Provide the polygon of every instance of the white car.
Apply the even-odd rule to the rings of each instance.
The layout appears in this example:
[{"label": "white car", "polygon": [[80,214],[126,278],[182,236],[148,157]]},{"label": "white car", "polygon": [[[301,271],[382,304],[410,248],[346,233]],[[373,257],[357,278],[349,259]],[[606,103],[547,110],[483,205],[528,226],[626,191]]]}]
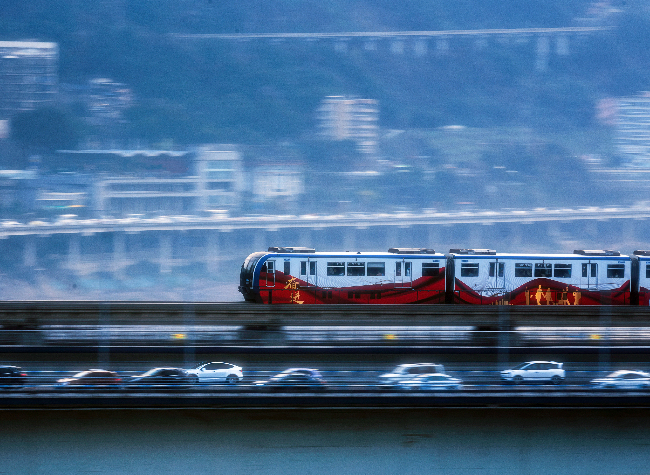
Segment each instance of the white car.
[{"label": "white car", "polygon": [[398,366],[388,373],[383,374],[379,376],[379,387],[386,388],[397,387],[399,382],[406,380],[410,380],[422,374],[444,373],[444,367],[442,364],[426,363],[417,363],[415,364],[403,364]]},{"label": "white car", "polygon": [[441,389],[458,390],[462,388],[462,381],[447,374],[436,373],[434,374],[426,374],[420,375],[412,379],[401,381],[398,384],[399,388],[405,390],[437,390]]},{"label": "white car", "polygon": [[521,364],[512,369],[503,371],[500,374],[502,382],[518,384],[525,382],[549,382],[553,384],[561,384],[565,379],[565,371],[562,363],[551,361],[534,361]]},{"label": "white car", "polygon": [[233,364],[222,362],[210,362],[208,363],[203,363],[192,369],[185,370],[191,377],[194,376],[194,382],[203,383],[222,382],[226,382],[230,384],[235,384],[243,379],[243,371],[241,367]]},{"label": "white car", "polygon": [[591,381],[593,387],[597,389],[639,389],[643,390],[650,389],[650,373],[640,371],[618,370],[602,378],[597,378]]}]

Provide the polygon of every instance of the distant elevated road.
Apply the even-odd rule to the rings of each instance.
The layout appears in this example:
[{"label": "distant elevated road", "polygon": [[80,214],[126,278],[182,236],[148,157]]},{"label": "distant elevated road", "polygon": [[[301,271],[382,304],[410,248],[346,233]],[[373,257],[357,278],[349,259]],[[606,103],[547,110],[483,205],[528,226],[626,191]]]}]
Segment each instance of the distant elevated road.
[{"label": "distant elevated road", "polygon": [[234,40],[263,39],[336,39],[363,38],[373,39],[384,38],[415,37],[423,38],[428,37],[469,36],[492,36],[515,35],[546,35],[563,34],[590,33],[610,30],[612,27],[561,27],[559,28],[531,28],[495,29],[447,30],[411,31],[382,31],[360,32],[327,32],[295,33],[233,33],[211,34],[194,34],[172,33],[171,37],[183,39],[211,39]]},{"label": "distant elevated road", "polygon": [[435,210],[425,210],[409,212],[383,213],[306,214],[302,215],[249,215],[230,217],[221,215],[209,216],[169,216],[116,218],[68,219],[50,222],[42,221],[23,222],[3,220],[0,224],[0,239],[10,236],[68,234],[88,234],[114,232],[208,230],[229,231],[249,229],[272,230],[299,228],[315,229],[334,228],[363,228],[379,226],[396,226],[476,224],[487,225],[498,223],[533,223],[559,221],[564,222],[587,220],[598,221],[615,220],[644,220],[650,218],[650,204],[644,203],[634,206],[585,207],[575,208],[549,208],[457,211],[443,212]]}]

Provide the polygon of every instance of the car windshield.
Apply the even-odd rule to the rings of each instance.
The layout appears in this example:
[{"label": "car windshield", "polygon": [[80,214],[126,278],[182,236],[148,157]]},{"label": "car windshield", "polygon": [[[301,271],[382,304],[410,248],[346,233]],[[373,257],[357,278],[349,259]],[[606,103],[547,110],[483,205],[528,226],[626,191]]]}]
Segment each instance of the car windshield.
[{"label": "car windshield", "polygon": [[155,368],[148,371],[141,375],[141,376],[145,377],[147,376],[151,376],[156,374],[161,371],[159,370],[161,369]]},{"label": "car windshield", "polygon": [[83,371],[78,373],[73,376],[75,378],[79,378],[84,377],[92,373],[89,371]]},{"label": "car windshield", "polygon": [[525,362],[527,363],[522,363],[512,369],[517,370],[523,369],[529,365],[531,363]]}]

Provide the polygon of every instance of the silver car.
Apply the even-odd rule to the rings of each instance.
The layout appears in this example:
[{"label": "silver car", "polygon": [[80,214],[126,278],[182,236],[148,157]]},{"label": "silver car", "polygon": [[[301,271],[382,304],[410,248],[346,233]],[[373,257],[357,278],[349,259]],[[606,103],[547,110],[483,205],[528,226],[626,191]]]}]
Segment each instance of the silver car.
[{"label": "silver car", "polygon": [[633,390],[631,389],[645,390],[650,389],[650,373],[640,371],[618,370],[602,378],[597,378],[591,381],[592,385],[595,389],[612,389]]},{"label": "silver car", "polygon": [[449,375],[436,373],[437,374],[426,374],[420,375],[412,379],[401,381],[397,384],[399,388],[405,390],[458,390],[462,389],[462,381]]},{"label": "silver car", "polygon": [[549,382],[553,384],[561,384],[565,379],[565,371],[562,363],[551,361],[534,361],[521,364],[509,370],[501,371],[500,376],[502,382],[518,384],[525,382]]},{"label": "silver car", "polygon": [[398,387],[398,383],[405,380],[410,380],[418,376],[423,374],[444,373],[444,367],[442,364],[426,363],[416,363],[414,364],[403,364],[398,366],[388,373],[383,374],[379,376],[379,387],[384,388],[389,388]]},{"label": "silver car", "polygon": [[222,362],[212,362],[208,363],[203,363],[192,369],[185,370],[193,383],[205,383],[226,382],[230,384],[235,384],[243,379],[243,372],[241,367],[233,364]]}]

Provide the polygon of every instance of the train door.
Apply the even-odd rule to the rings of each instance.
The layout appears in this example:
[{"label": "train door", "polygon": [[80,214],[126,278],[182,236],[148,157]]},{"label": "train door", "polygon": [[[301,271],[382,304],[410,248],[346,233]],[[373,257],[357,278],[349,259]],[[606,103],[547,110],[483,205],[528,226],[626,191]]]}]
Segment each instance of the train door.
[{"label": "train door", "polygon": [[581,280],[581,287],[589,289],[598,287],[598,264],[589,261],[586,263],[582,263]]},{"label": "train door", "polygon": [[395,286],[398,288],[410,288],[412,280],[412,262],[403,259],[395,262]]},{"label": "train door", "polygon": [[[265,272],[265,278],[261,281],[261,285],[267,287],[275,287],[275,261],[269,259],[262,267],[262,272]],[[266,273],[265,271],[266,268]]]},{"label": "train door", "polygon": [[489,282],[488,287],[492,287],[494,289],[505,289],[505,281],[504,272],[505,262],[499,262],[498,259],[489,263]]},{"label": "train door", "polygon": [[308,285],[312,286],[316,286],[318,285],[317,278],[317,261],[309,259],[308,258],[307,263],[309,271],[309,275],[307,277],[307,281]]}]

